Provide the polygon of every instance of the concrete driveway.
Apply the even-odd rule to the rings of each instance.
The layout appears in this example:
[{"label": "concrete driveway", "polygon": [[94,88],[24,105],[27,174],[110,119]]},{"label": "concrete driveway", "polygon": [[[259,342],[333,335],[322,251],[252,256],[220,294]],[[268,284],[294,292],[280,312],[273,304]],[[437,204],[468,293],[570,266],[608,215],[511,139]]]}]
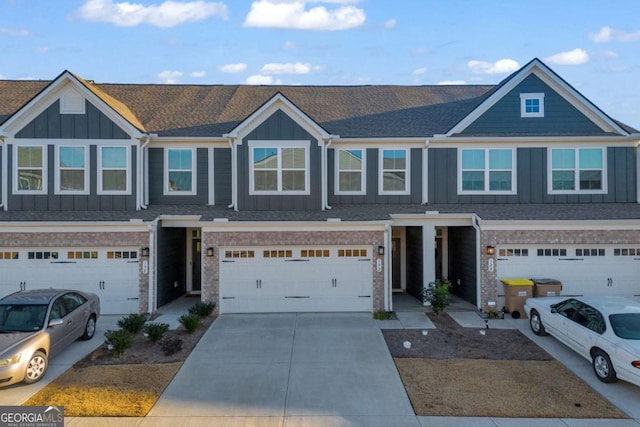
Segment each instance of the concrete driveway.
[{"label": "concrete driveway", "polygon": [[253,425],[264,426],[316,426],[366,425],[371,426],[419,426],[404,388],[379,328],[370,314],[319,314],[222,315],[213,324],[141,425],[195,425],[205,417],[207,426]]}]

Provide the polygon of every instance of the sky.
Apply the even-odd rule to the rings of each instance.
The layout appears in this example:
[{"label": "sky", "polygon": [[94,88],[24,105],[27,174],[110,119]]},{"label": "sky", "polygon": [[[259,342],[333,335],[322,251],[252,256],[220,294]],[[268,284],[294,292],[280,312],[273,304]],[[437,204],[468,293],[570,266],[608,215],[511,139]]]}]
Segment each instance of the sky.
[{"label": "sky", "polygon": [[640,130],[640,0],[220,0],[0,0],[0,79],[18,80],[25,79],[51,80],[66,69],[97,83],[346,85],[376,85],[496,84],[537,56],[565,80],[612,117]]}]

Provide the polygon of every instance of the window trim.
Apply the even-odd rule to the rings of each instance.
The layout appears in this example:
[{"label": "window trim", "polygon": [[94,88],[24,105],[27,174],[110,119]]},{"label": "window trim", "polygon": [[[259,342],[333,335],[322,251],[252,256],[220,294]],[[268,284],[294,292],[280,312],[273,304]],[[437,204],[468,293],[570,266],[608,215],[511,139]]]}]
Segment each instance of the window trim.
[{"label": "window trim", "polygon": [[[521,114],[521,118],[539,118],[544,117],[545,113],[544,104],[545,93],[520,93]],[[526,112],[526,104],[527,100],[539,100],[539,112]]]},{"label": "window trim", "polygon": [[[30,143],[28,144],[15,144],[12,151],[13,163],[13,194],[18,195],[44,195],[48,194],[48,146],[43,144],[36,144]],[[19,148],[25,148],[25,147],[29,148],[33,147],[42,149],[42,190],[21,190],[19,184],[19,173],[20,168],[18,164],[18,158],[19,160],[18,152]]]},{"label": "window trim", "polygon": [[[126,195],[131,194],[131,153],[130,146],[126,145],[101,145],[97,147],[97,191],[97,195]],[[126,163],[125,167],[126,177],[126,185],[124,190],[103,190],[103,171],[108,170],[124,170],[121,168],[103,168],[102,162],[103,150],[105,148],[125,148]]]},{"label": "window trim", "polygon": [[[597,146],[598,147],[587,146],[571,147],[563,146],[547,147],[547,194],[551,195],[574,194],[608,194],[608,184],[607,151],[607,147]],[[602,153],[602,189],[589,189],[581,190],[579,187],[580,180],[579,175],[580,170],[579,159],[579,152],[583,149],[600,149]],[[574,190],[553,190],[553,150],[557,149],[567,149],[574,150],[576,163],[574,170]]]},{"label": "window trim", "polygon": [[[482,148],[470,147],[462,147],[457,150],[458,163],[457,166],[457,195],[517,195],[517,148],[513,147],[486,147]],[[463,176],[462,159],[464,150],[483,150],[485,155],[484,180],[484,190],[463,190]],[[512,162],[511,169],[511,190],[490,190],[490,182],[489,155],[492,150],[510,150]],[[502,169],[496,169],[496,171],[507,171]]]},{"label": "window trim", "polygon": [[[334,149],[334,195],[366,195],[366,173],[367,169],[366,164],[366,148],[355,148],[342,147]],[[360,191],[344,191],[340,190],[340,172],[356,172],[356,169],[351,169],[341,170],[339,166],[340,151],[354,151],[358,150],[362,152],[361,165],[360,174],[361,172],[360,185]]]},{"label": "window trim", "polygon": [[[87,145],[78,145],[64,144],[56,146],[54,160],[55,173],[54,177],[55,183],[55,194],[60,195],[86,195],[90,193],[90,147]],[[82,169],[84,172],[84,186],[83,190],[61,190],[61,170],[81,170],[81,168],[60,168],[60,151],[64,148],[83,148],[84,154],[84,166]]]},{"label": "window trim", "polygon": [[[378,149],[378,195],[410,195],[411,183],[411,150],[407,148],[384,147]],[[384,174],[385,170],[383,166],[384,152],[387,151],[403,151],[406,153],[405,178],[405,191],[384,191],[383,185],[384,183]],[[401,171],[398,169],[389,169],[389,171]]]},{"label": "window trim", "polygon": [[[249,195],[310,195],[310,156],[311,140],[251,140],[247,142],[249,158],[248,172],[249,174]],[[305,153],[304,157],[305,159],[305,190],[294,190],[288,191],[282,189],[282,150],[289,148],[303,148]],[[277,176],[277,190],[255,190],[254,148],[275,148],[277,151],[278,161],[276,170]]]},{"label": "window trim", "polygon": [[[185,147],[173,146],[164,148],[164,170],[163,195],[169,196],[197,195],[197,148],[191,147]],[[190,191],[170,191],[170,183],[169,174],[171,171],[169,168],[169,152],[173,150],[186,151],[191,151],[192,162],[190,171],[192,175],[192,187]],[[179,171],[187,171],[186,169],[182,170]]]}]

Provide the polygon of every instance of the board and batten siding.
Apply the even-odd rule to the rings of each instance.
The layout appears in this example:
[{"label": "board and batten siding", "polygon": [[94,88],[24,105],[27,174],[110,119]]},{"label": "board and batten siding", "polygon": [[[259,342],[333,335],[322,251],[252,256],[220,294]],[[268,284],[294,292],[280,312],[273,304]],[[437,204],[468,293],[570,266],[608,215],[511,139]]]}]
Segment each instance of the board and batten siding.
[{"label": "board and batten siding", "polygon": [[[9,193],[8,198],[8,210],[15,211],[120,211],[136,209],[136,194],[137,158],[138,152],[137,147],[131,147],[131,159],[130,184],[131,194],[123,195],[97,195],[98,178],[97,145],[89,145],[89,164],[87,168],[89,175],[89,194],[83,195],[71,195],[55,194],[55,145],[47,145],[47,163],[46,167],[47,181],[47,194],[38,195],[30,194],[13,194],[13,167],[9,167],[7,172]],[[7,150],[8,156],[8,164],[12,166],[15,149],[14,145],[9,145]]]},{"label": "board and batten siding", "polygon": [[[536,76],[532,74],[527,77],[512,90],[498,101],[460,133],[466,135],[479,134],[483,135],[500,134],[535,134],[539,135],[550,134],[560,135],[567,134],[582,134],[586,135],[599,134],[604,134],[605,132]],[[520,93],[544,93],[544,117],[536,117],[522,118]]]},{"label": "board and batten siding", "polygon": [[[238,210],[270,210],[274,211],[291,210],[318,210],[322,208],[321,174],[321,149],[318,145],[318,140],[310,134],[283,111],[278,110],[257,127],[244,138],[242,144],[238,146],[237,158],[238,166]],[[308,195],[250,195],[250,171],[248,142],[253,140],[270,141],[282,141],[301,140],[310,141],[309,154],[309,179],[310,191]]]},{"label": "board and batten siding", "polygon": [[230,205],[232,202],[232,171],[231,148],[214,148],[214,178],[213,182],[215,194],[215,205]]},{"label": "board and batten siding", "polygon": [[[418,148],[414,148],[410,149],[410,195],[383,195],[379,194],[379,148],[370,148],[366,149],[366,194],[360,195],[335,195],[335,150],[330,148],[328,151],[328,199],[330,205],[353,204],[418,204],[422,202],[422,149]],[[399,150],[404,147],[398,147]]]},{"label": "board and batten siding", "polygon": [[194,179],[197,194],[193,195],[164,195],[165,180],[164,167],[165,163],[164,158],[165,148],[150,148],[148,151],[149,155],[148,159],[149,169],[149,205],[173,205],[177,204],[208,205],[208,190],[209,186],[208,171],[208,148],[196,148],[196,175]]},{"label": "board and batten siding", "polygon": [[547,194],[547,147],[539,148],[517,148],[517,195],[458,195],[457,190],[458,181],[457,148],[429,148],[428,184],[429,188],[429,203],[441,204],[456,203],[524,203],[623,203],[636,202],[636,176],[635,147],[607,147],[607,172],[608,190],[606,194]]}]

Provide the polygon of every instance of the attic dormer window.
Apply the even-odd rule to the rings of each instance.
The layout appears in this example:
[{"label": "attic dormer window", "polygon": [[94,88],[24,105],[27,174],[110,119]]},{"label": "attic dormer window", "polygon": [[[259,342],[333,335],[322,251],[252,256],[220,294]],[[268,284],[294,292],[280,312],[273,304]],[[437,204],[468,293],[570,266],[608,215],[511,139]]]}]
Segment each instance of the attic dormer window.
[{"label": "attic dormer window", "polygon": [[60,95],[60,114],[85,114],[85,106],[84,97],[78,92],[74,88],[69,87]]},{"label": "attic dormer window", "polygon": [[534,117],[544,117],[544,93],[520,93],[521,105],[521,117],[525,118]]}]

